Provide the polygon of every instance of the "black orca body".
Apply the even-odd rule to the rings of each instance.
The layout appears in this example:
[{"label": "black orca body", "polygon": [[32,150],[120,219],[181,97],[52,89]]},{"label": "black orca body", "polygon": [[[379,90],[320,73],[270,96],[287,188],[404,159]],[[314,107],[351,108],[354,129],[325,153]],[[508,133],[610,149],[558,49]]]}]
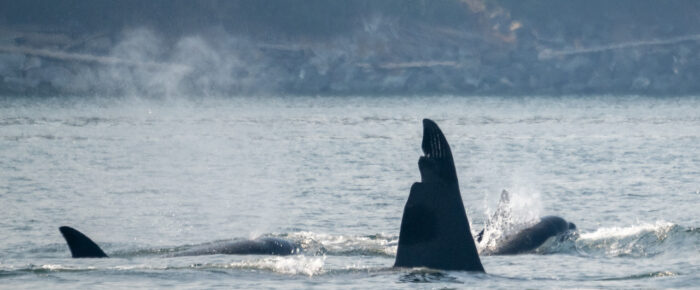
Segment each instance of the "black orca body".
[{"label": "black orca body", "polygon": [[207,255],[221,254],[238,255],[250,254],[263,255],[277,255],[282,256],[295,254],[301,252],[298,246],[291,242],[283,239],[267,237],[250,240],[245,240],[208,245],[194,248],[179,252],[174,253],[173,256],[184,256]]},{"label": "black orca body", "polygon": [[511,255],[529,252],[534,250],[546,242],[549,238],[568,233],[576,228],[574,224],[568,222],[562,218],[557,216],[546,216],[541,218],[539,222],[534,225],[524,229],[507,238],[502,242],[493,250],[487,250],[482,254],[493,255]]},{"label": "black orca body", "polygon": [[[575,224],[568,222],[562,218],[557,216],[544,216],[537,223],[524,229],[517,231],[516,234],[509,236],[502,241],[498,241],[498,243],[494,249],[485,249],[481,254],[490,255],[511,255],[525,253],[532,251],[536,249],[547,241],[551,237],[561,236],[573,232],[576,228]],[[496,221],[506,222],[512,218],[509,204],[510,200],[509,193],[503,189],[498,207],[492,218],[486,223],[486,227],[477,236],[477,242],[481,242],[486,228],[493,227]]]},{"label": "black orca body", "polygon": [[[292,242],[283,239],[266,237],[252,240],[245,240],[215,244],[197,247],[179,252],[172,253],[172,256],[184,256],[207,255],[221,254],[240,255],[254,254],[259,255],[290,255],[300,253],[300,248]],[[104,258],[108,257],[99,247],[96,243],[80,232],[70,227],[64,226],[59,228],[66,241],[70,249],[73,258]]]},{"label": "black orca body", "polygon": [[425,156],[420,157],[418,164],[421,175],[421,182],[413,184],[404,211],[401,224],[397,253],[394,267],[425,267],[444,270],[456,270],[484,272],[469,225],[459,189],[457,177],[453,159],[450,148],[445,137],[437,125],[431,120],[423,119],[424,132],[422,146]]}]

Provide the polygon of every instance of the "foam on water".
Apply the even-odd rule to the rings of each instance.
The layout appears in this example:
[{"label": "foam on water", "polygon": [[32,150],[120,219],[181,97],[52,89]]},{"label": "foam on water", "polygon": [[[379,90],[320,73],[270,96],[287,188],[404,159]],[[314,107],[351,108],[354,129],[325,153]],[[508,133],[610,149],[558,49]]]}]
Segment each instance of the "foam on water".
[{"label": "foam on water", "polygon": [[395,256],[398,243],[398,236],[388,236],[384,234],[378,234],[366,236],[352,235],[334,235],[304,231],[302,232],[294,232],[283,235],[290,239],[300,242],[305,253],[312,253],[330,255],[340,255],[351,256],[355,255],[386,256]]},{"label": "foam on water", "polygon": [[673,223],[662,221],[657,221],[653,223],[644,223],[637,225],[625,227],[603,227],[589,233],[580,233],[580,239],[585,240],[619,239],[634,236],[638,236],[647,233],[654,233],[659,239],[663,239],[674,226]]},{"label": "foam on water", "polygon": [[289,275],[300,275],[311,276],[323,273],[326,256],[312,256],[296,255],[298,256],[274,257],[249,257],[240,261],[228,263],[205,263],[183,264],[184,261],[180,260],[164,259],[155,263],[150,263],[120,264],[131,261],[120,260],[116,260],[105,263],[98,263],[99,265],[93,266],[88,263],[66,264],[49,264],[0,267],[0,271],[8,273],[19,272],[65,272],[88,271],[121,271],[125,272],[136,271],[149,271],[153,270],[164,271],[175,271],[187,269],[198,269],[202,270],[211,269],[227,269],[260,270]]},{"label": "foam on water", "polygon": [[[528,187],[522,186],[516,186],[514,190],[505,190],[501,193],[499,202],[494,210],[487,206],[484,220],[486,220],[482,241],[477,243],[477,247],[480,252],[496,249],[499,242],[527,227],[537,222],[541,215],[541,197],[539,192]],[[481,229],[471,226],[473,236],[476,237]]]},{"label": "foam on water", "polygon": [[253,269],[266,270],[278,273],[292,275],[305,275],[309,277],[323,273],[323,268],[326,258],[325,256],[308,256],[298,255],[300,256],[276,257],[272,257],[255,260],[249,260],[231,263],[226,266],[226,268],[242,269]]}]

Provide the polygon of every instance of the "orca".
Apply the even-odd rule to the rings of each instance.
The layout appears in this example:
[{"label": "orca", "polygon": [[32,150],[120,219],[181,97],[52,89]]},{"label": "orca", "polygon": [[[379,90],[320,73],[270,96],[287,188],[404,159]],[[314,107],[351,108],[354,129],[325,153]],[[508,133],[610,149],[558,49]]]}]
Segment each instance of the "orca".
[{"label": "orca", "polygon": [[[261,255],[277,255],[282,256],[300,253],[301,248],[293,242],[278,238],[264,237],[252,240],[244,240],[221,243],[216,243],[194,247],[189,249],[173,253],[169,256],[185,256],[208,255],[222,254],[237,255],[246,255],[250,254]],[[108,257],[98,245],[85,235],[71,227],[63,226],[58,229],[65,239],[71,252],[73,258],[106,258]]]},{"label": "orca", "polygon": [[[556,216],[545,216],[533,225],[518,231],[514,234],[507,237],[501,241],[497,241],[497,245],[493,249],[486,248],[480,253],[483,255],[512,255],[530,252],[536,249],[546,242],[551,237],[563,236],[573,233],[576,229],[576,225],[560,217]],[[511,218],[509,193],[503,189],[497,210],[489,221],[488,220],[485,227],[477,236],[477,242],[482,242],[483,236],[487,228],[493,227],[500,219],[501,223],[508,222]]]},{"label": "orca", "polygon": [[475,243],[471,233],[469,224],[459,189],[456,171],[451,150],[444,135],[436,123],[428,119],[423,119],[423,131],[422,150],[425,155],[419,158],[418,165],[421,176],[421,182],[414,183],[411,188],[409,196],[404,208],[401,224],[396,258],[394,267],[424,267],[442,270],[455,270],[484,272]]},{"label": "orca", "polygon": [[482,251],[482,254],[491,255],[512,255],[530,252],[536,249],[546,242],[551,237],[562,236],[576,229],[576,226],[572,223],[568,222],[562,218],[557,216],[544,216],[537,223],[532,226],[526,228],[507,238],[498,244],[495,249]]}]

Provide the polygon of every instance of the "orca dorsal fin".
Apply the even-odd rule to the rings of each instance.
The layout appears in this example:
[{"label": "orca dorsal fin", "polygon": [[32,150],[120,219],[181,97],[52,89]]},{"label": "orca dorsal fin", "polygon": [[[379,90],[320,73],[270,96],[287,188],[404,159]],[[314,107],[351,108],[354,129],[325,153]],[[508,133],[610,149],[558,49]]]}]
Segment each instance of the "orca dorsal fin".
[{"label": "orca dorsal fin", "polygon": [[419,159],[422,182],[413,184],[404,210],[401,225],[395,267],[425,267],[445,270],[484,271],[471,232],[459,189],[453,158],[447,141],[438,126],[431,120],[423,119],[424,131],[422,148],[425,155]]},{"label": "orca dorsal fin", "polygon": [[59,230],[63,236],[67,243],[72,254],[72,258],[103,258],[108,257],[102,250],[98,245],[85,235],[80,232],[79,231],[67,226],[61,226]]}]

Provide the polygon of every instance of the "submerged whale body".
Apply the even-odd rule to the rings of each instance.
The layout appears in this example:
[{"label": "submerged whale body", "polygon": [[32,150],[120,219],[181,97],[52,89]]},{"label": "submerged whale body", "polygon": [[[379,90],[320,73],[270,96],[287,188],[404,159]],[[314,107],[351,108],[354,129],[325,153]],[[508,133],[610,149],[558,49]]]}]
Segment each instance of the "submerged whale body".
[{"label": "submerged whale body", "polygon": [[299,248],[293,243],[283,239],[267,237],[265,237],[252,240],[245,240],[202,246],[175,253],[172,256],[184,256],[207,255],[221,254],[238,255],[247,254],[270,255],[278,255],[282,256],[295,254],[299,252]]},{"label": "submerged whale body", "polygon": [[[202,246],[178,252],[173,253],[172,256],[184,256],[207,255],[223,254],[238,255],[254,254],[261,255],[290,255],[299,253],[300,249],[297,245],[290,241],[283,239],[266,237],[252,240],[245,240]],[[59,230],[67,242],[73,258],[104,258],[108,257],[95,242],[80,232],[68,226],[61,226]]]},{"label": "submerged whale body", "polygon": [[[546,242],[550,237],[563,236],[576,230],[575,224],[571,223],[560,217],[556,216],[544,216],[535,224],[518,231],[514,234],[507,237],[501,241],[497,241],[497,245],[491,249],[485,249],[481,254],[490,255],[512,255],[530,252],[536,249]],[[509,193],[503,189],[497,210],[489,221],[487,221],[486,227],[477,235],[476,242],[482,242],[483,236],[487,228],[494,227],[494,223],[499,220],[502,222],[511,219]]]},{"label": "submerged whale body", "polygon": [[393,267],[425,267],[444,270],[459,270],[484,272],[469,225],[459,189],[457,176],[451,151],[445,137],[437,125],[432,120],[424,119],[423,124],[424,130],[423,134],[422,149],[425,155],[420,158],[418,163],[421,176],[421,182],[413,183],[404,210],[401,225],[396,259]]}]

